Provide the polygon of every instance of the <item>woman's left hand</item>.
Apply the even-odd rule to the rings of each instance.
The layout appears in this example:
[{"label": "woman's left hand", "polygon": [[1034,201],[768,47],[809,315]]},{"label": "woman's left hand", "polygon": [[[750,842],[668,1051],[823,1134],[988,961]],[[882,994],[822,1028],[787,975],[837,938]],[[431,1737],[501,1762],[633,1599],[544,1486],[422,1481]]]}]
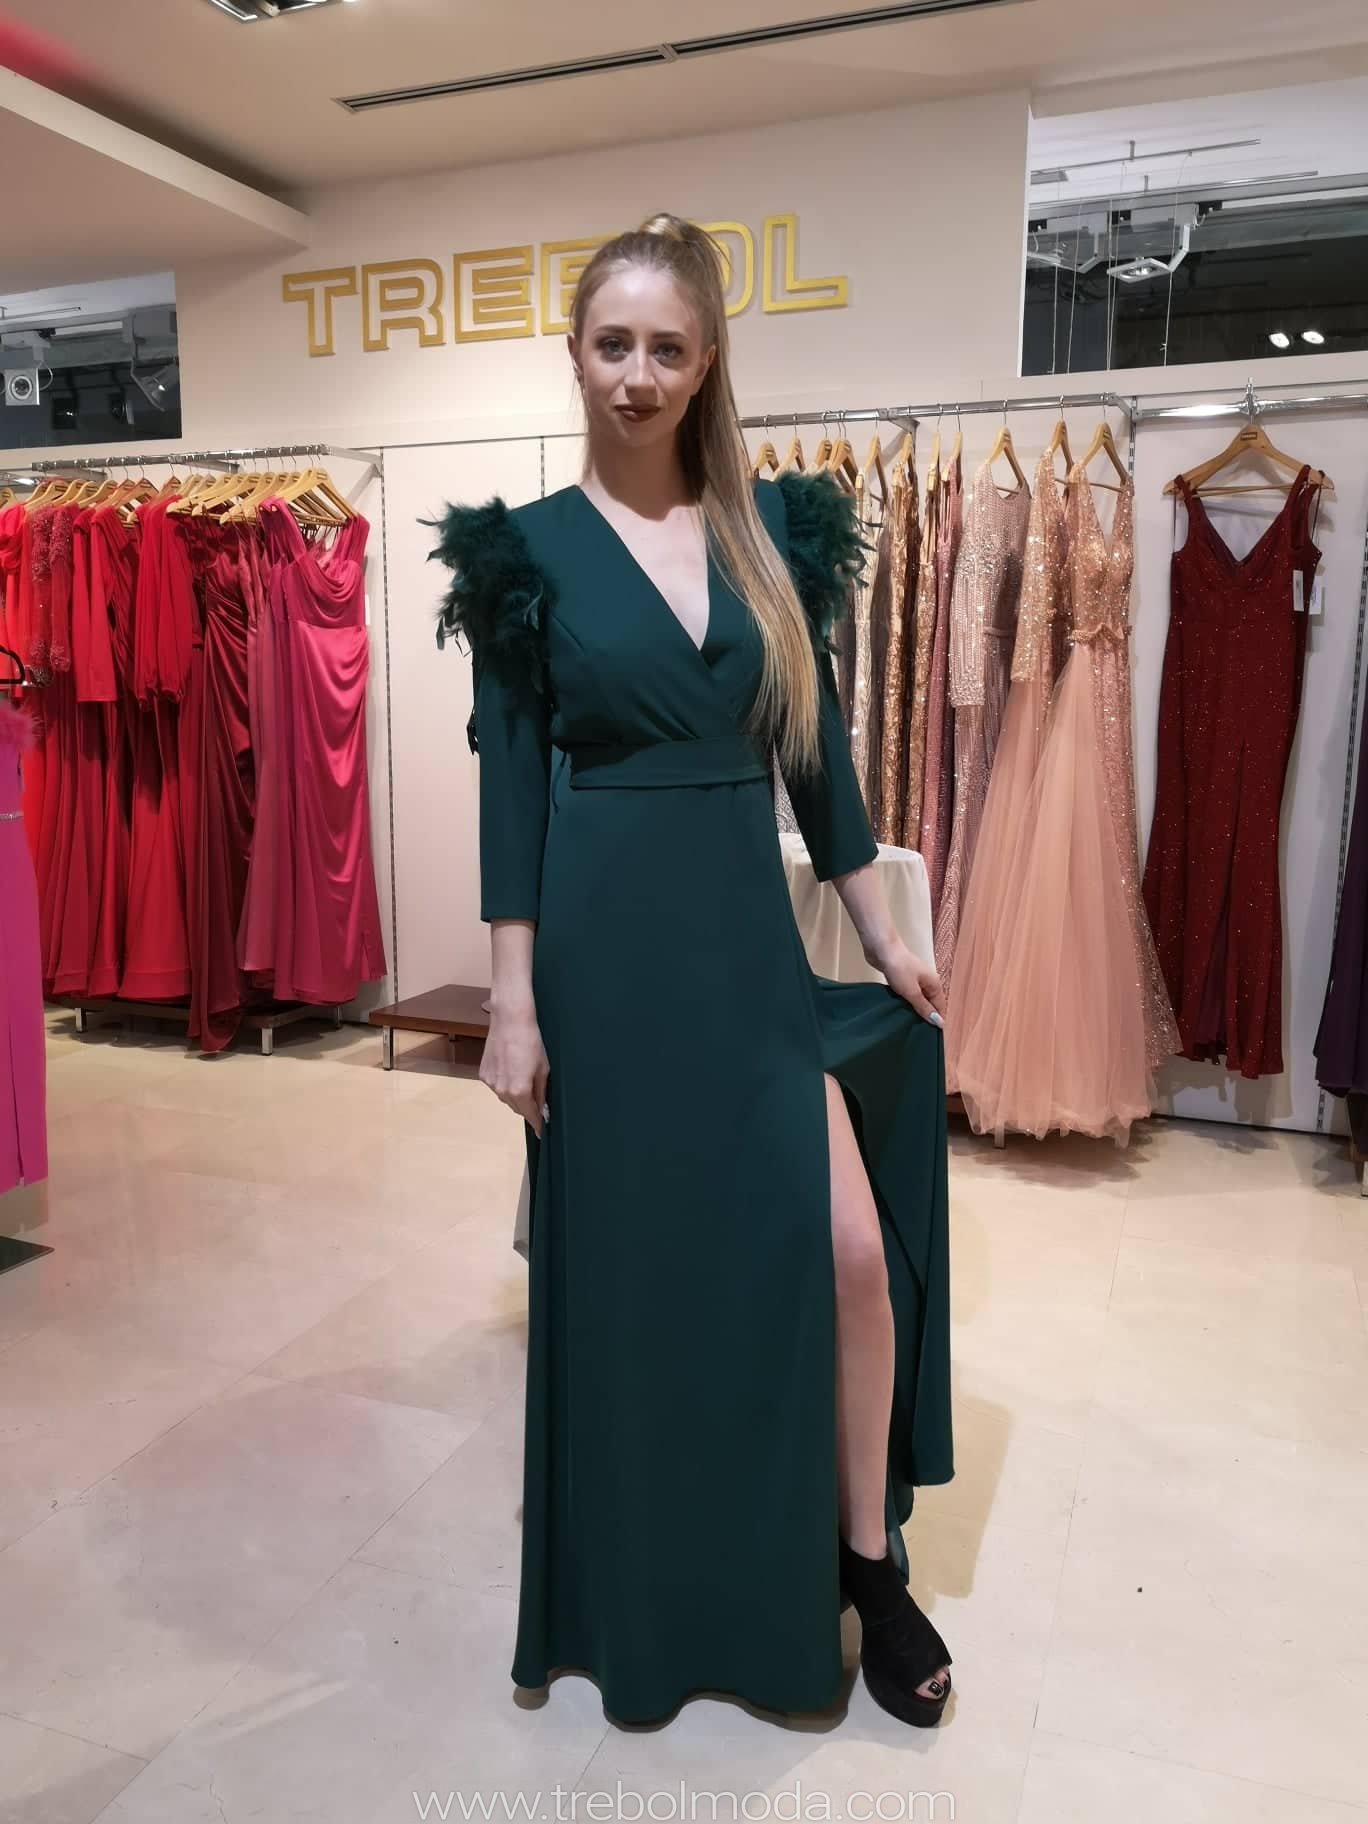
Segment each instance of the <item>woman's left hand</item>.
[{"label": "woman's left hand", "polygon": [[881,970],[890,986],[914,1007],[921,1017],[940,1027],[944,1026],[944,992],[936,970],[903,945],[891,955],[870,959],[873,965]]}]

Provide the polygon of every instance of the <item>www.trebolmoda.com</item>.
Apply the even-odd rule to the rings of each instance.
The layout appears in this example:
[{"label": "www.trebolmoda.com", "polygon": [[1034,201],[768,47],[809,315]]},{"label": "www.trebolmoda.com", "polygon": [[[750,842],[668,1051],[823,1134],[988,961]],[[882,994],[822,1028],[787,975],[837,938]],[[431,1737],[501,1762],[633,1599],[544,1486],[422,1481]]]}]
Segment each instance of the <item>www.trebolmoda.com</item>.
[{"label": "www.trebolmoda.com", "polygon": [[412,1792],[417,1816],[425,1824],[621,1824],[778,1824],[947,1824],[956,1818],[954,1795],[947,1791],[857,1791],[834,1795],[817,1788],[805,1790],[800,1781],[776,1791],[742,1793],[690,1787],[682,1780],[676,1788],[642,1792],[618,1782],[615,1790],[569,1790],[559,1786],[530,1794],[510,1791],[463,1790]]}]

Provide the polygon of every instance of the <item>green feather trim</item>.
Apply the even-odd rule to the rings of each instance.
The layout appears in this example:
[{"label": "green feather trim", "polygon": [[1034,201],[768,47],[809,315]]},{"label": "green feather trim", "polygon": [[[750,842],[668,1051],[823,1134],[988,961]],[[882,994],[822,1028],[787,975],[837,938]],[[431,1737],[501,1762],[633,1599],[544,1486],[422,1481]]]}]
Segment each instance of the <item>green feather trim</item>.
[{"label": "green feather trim", "polygon": [[533,557],[525,536],[502,499],[496,496],[483,506],[449,506],[440,519],[419,522],[437,529],[440,541],[428,557],[439,559],[452,571],[452,581],[439,610],[436,638],[440,650],[450,636],[462,638],[472,654],[477,674],[486,663],[503,682],[530,681],[539,692],[546,689],[545,616],[552,602],[551,585]]},{"label": "green feather trim", "polygon": [[847,608],[849,586],[864,572],[864,553],[871,548],[861,539],[854,500],[827,474],[786,471],[775,479],[783,497],[788,534],[789,566],[798,595],[806,612],[817,651],[838,652],[831,636],[836,623]]}]

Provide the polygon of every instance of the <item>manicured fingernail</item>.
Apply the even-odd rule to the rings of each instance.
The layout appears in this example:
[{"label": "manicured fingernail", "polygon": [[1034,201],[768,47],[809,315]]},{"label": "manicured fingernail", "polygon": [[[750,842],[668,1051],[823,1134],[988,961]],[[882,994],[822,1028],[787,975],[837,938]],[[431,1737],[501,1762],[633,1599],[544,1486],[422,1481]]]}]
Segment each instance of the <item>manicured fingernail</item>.
[{"label": "manicured fingernail", "polygon": [[944,1028],[944,1022],[942,1017],[937,1011],[933,1010],[929,1017],[931,1022],[940,1028]]}]

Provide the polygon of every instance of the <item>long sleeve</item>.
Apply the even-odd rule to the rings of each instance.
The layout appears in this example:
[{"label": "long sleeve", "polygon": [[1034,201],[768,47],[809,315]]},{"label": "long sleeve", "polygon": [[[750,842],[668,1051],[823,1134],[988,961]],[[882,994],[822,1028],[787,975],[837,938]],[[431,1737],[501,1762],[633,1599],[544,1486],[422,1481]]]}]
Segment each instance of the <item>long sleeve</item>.
[{"label": "long sleeve", "polygon": [[482,919],[539,919],[542,860],[549,814],[551,750],[547,701],[528,679],[506,680],[476,662],[474,729],[479,759],[479,840]]},{"label": "long sleeve", "polygon": [[785,473],[773,486],[783,502],[782,550],[809,621],[818,670],[820,768],[804,776],[786,771],[782,777],[818,880],[836,878],[876,859],[878,850],[856,773],[842,717],[829,637],[846,602],[849,579],[861,566],[861,545],[852,502],[829,476]]},{"label": "long sleeve", "polygon": [[502,501],[496,497],[483,507],[449,507],[437,525],[441,541],[432,553],[452,570],[452,582],[440,610],[437,633],[439,648],[453,635],[464,638],[472,655],[474,708],[467,729],[471,747],[479,756],[479,843],[481,918],[485,922],[507,918],[539,920],[543,856],[549,815],[552,748],[551,714],[543,629],[550,591],[522,532]]}]

